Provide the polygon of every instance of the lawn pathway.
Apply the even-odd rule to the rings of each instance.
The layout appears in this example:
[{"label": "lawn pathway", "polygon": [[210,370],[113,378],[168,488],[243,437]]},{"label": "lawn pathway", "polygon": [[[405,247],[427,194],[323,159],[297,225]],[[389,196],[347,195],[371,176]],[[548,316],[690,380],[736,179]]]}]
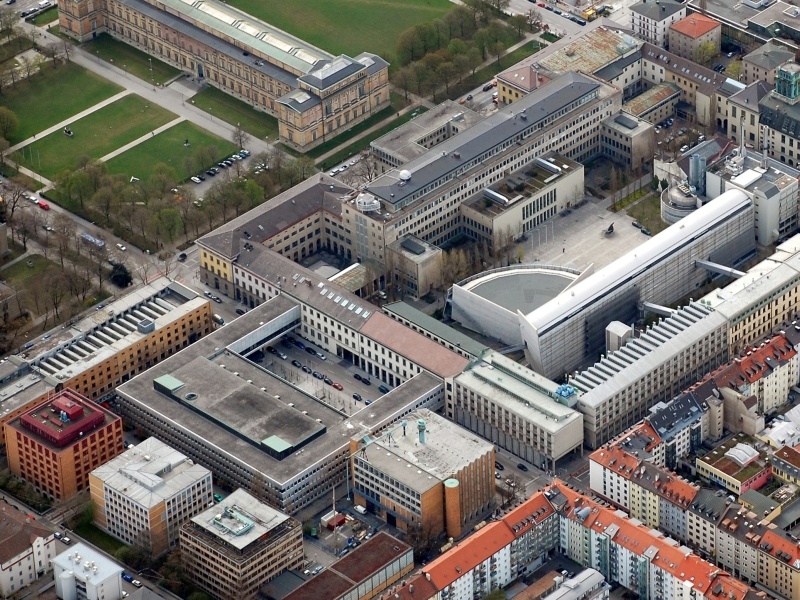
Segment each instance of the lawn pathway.
[{"label": "lawn pathway", "polygon": [[31,137],[20,142],[7,149],[5,154],[9,155],[18,150],[58,130],[62,130],[67,126],[88,115],[132,93],[129,89],[123,91],[111,97],[104,100],[81,112],[71,116],[67,119],[48,128]]},{"label": "lawn pathway", "polygon": [[113,158],[142,143],[154,137],[160,133],[186,120],[186,117],[179,117],[128,143],[120,147],[108,154],[98,159],[99,161],[106,162]]}]

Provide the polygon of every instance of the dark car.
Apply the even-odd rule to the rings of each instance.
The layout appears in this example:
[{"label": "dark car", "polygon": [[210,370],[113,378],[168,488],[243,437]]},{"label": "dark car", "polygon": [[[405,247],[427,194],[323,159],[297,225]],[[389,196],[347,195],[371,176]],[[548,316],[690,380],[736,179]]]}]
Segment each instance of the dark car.
[{"label": "dark car", "polygon": [[287,348],[292,348],[294,344],[293,343],[291,340],[285,339],[281,341],[281,343],[282,345]]},{"label": "dark car", "polygon": [[329,385],[333,385],[334,381],[330,378],[326,376],[324,376],[323,379],[325,383]]},{"label": "dark car", "polygon": [[644,227],[642,227],[641,230],[642,233],[648,236],[651,236],[652,234],[650,230]]},{"label": "dark car", "polygon": [[633,221],[632,224],[635,227],[641,230],[642,226],[638,221]]},{"label": "dark car", "polygon": [[369,386],[371,385],[371,380],[366,376],[362,376],[361,380],[364,385]]},{"label": "dark car", "polygon": [[298,348],[305,351],[306,347],[304,343],[298,340],[293,340],[293,342],[297,348]]},{"label": "dark car", "polygon": [[467,94],[466,100],[469,101],[473,99],[473,95],[469,94],[468,96]]},{"label": "dark car", "polygon": [[205,181],[205,176],[201,173],[202,174],[198,174],[197,177],[198,178],[202,181]]},{"label": "dark car", "polygon": [[187,259],[187,254],[185,253],[180,253],[178,257],[178,261],[181,262],[185,262]]},{"label": "dark car", "polygon": [[294,359],[291,364],[294,366],[301,369],[302,365],[299,360]]},{"label": "dark car", "polygon": [[123,571],[122,575],[122,579],[128,582],[132,582],[134,578],[133,577],[133,576]]},{"label": "dark car", "polygon": [[500,463],[496,461],[495,464],[495,468],[500,471],[504,470],[504,466]]},{"label": "dark car", "polygon": [[214,175],[215,177],[217,173],[214,171],[210,169],[206,171],[206,174],[213,177]]},{"label": "dark car", "polygon": [[517,466],[521,471],[525,472],[529,471],[528,470],[527,466],[522,463],[519,463]]},{"label": "dark car", "polygon": [[304,347],[305,351],[309,354],[314,355],[316,356],[316,352],[313,348],[309,347]]},{"label": "dark car", "polygon": [[492,83],[491,82],[486,84],[483,87],[483,91],[487,91],[492,89],[493,87]]},{"label": "dark car", "polygon": [[246,309],[239,307],[241,308],[237,308],[235,312],[239,315],[243,315],[247,312]]},{"label": "dark car", "polygon": [[307,373],[311,373],[312,371],[313,370],[309,367],[305,365],[303,365],[302,368],[303,371]]},{"label": "dark car", "polygon": [[362,380],[362,376],[360,374],[356,373],[355,372],[354,377],[357,381],[361,381]]},{"label": "dark car", "polygon": [[352,396],[355,401],[361,401],[362,399],[361,395],[357,393],[354,393],[353,396]]},{"label": "dark car", "polygon": [[266,351],[272,354],[276,354],[277,352],[277,351],[274,347],[270,345],[271,346],[267,346]]},{"label": "dark car", "polygon": [[317,371],[313,371],[312,375],[316,378],[322,380],[324,377],[325,376],[321,373]]},{"label": "dark car", "polygon": [[226,168],[229,166],[224,162],[220,162],[216,164],[218,165],[218,167],[222,168]]}]

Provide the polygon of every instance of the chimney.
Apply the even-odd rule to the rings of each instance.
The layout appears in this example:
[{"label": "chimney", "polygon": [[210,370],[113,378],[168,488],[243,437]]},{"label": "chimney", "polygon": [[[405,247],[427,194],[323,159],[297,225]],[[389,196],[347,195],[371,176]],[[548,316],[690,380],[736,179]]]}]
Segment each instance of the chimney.
[{"label": "chimney", "polygon": [[417,423],[418,427],[419,435],[419,440],[420,444],[425,444],[425,436],[426,424],[423,419],[419,419]]}]

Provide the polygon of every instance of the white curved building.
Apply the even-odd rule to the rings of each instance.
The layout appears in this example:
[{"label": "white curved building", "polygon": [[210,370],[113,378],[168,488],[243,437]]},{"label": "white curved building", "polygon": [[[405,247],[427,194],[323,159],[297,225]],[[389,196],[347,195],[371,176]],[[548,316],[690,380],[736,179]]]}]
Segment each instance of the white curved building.
[{"label": "white curved building", "polygon": [[526,345],[526,354],[534,370],[554,380],[568,373],[596,362],[605,348],[605,328],[613,320],[631,323],[638,320],[641,302],[669,304],[689,295],[709,278],[709,272],[696,265],[696,260],[705,260],[731,266],[755,248],[753,207],[748,195],[738,189],[726,192],[597,272],[576,282],[567,290],[529,313],[518,312],[522,338]]},{"label": "white curved building", "polygon": [[518,345],[522,343],[519,324],[518,311],[527,314],[551,300],[577,280],[580,275],[579,271],[569,268],[548,265],[526,264],[493,269],[466,279],[452,286],[452,318],[467,328],[510,345]]}]

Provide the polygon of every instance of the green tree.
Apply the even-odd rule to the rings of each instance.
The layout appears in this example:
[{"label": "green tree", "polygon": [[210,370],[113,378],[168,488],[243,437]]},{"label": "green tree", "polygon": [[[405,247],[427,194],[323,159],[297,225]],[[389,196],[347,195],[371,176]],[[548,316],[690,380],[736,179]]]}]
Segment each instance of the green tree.
[{"label": "green tree", "polygon": [[728,66],[725,71],[726,75],[732,79],[739,81],[742,73],[742,61],[737,59],[732,61]]},{"label": "green tree", "polygon": [[398,89],[403,92],[406,101],[409,101],[409,95],[414,85],[415,80],[413,71],[407,66],[399,69],[392,75],[392,84]]},{"label": "green tree", "polygon": [[517,31],[518,38],[522,37],[524,31],[528,25],[528,19],[525,15],[521,14],[517,14],[512,16],[509,20],[509,25]]},{"label": "green tree", "polygon": [[16,132],[19,125],[18,119],[15,113],[11,110],[9,108],[0,106],[0,137],[9,140]]},{"label": "green tree", "polygon": [[669,184],[666,178],[665,178],[661,180],[660,185],[662,191],[665,191],[669,186]]},{"label": "green tree", "polygon": [[706,41],[699,44],[695,52],[695,62],[704,65],[706,65],[718,55],[719,51],[715,43],[711,41]]}]

